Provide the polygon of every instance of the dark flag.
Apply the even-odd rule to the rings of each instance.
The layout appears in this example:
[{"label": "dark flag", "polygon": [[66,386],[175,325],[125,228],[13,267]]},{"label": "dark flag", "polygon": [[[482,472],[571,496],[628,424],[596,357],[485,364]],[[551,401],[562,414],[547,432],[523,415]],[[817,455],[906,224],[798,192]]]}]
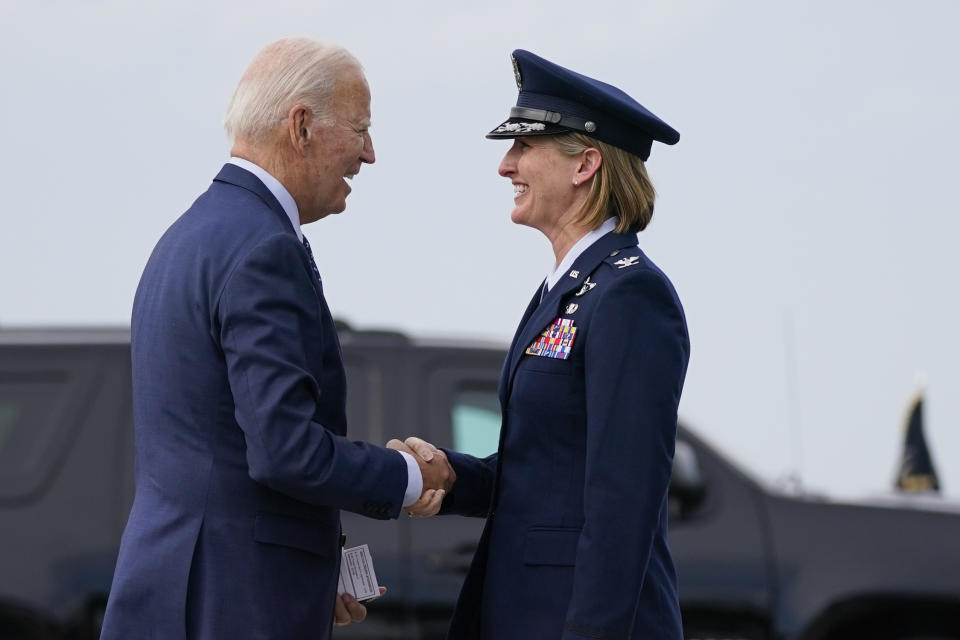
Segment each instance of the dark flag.
[{"label": "dark flag", "polygon": [[923,409],[924,399],[922,393],[917,396],[909,413],[907,420],[903,454],[895,483],[896,489],[905,492],[919,492],[926,491],[939,492],[939,481],[928,449],[923,430]]}]

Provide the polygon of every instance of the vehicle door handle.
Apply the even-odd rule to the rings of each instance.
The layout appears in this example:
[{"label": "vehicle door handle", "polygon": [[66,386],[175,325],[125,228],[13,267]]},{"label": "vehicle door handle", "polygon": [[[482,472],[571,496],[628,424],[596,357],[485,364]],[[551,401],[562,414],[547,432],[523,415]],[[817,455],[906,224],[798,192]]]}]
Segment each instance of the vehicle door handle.
[{"label": "vehicle door handle", "polygon": [[431,552],[426,555],[425,562],[427,569],[434,572],[449,572],[466,574],[470,567],[473,556],[477,549],[477,543],[463,543],[452,549],[440,550]]}]

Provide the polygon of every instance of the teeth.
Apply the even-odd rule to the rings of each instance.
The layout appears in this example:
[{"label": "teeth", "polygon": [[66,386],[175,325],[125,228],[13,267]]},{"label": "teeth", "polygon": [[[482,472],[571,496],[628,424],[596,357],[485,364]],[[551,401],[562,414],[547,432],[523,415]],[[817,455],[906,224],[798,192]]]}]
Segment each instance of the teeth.
[{"label": "teeth", "polygon": [[514,194],[517,195],[524,193],[529,189],[528,185],[514,184]]}]

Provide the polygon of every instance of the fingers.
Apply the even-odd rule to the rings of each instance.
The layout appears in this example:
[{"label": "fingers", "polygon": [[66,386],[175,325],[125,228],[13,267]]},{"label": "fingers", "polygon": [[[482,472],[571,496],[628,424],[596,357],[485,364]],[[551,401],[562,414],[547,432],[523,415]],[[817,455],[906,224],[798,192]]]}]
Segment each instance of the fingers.
[{"label": "fingers", "polygon": [[408,453],[412,455],[416,454],[419,455],[416,451],[409,447],[403,442],[397,439],[392,439],[386,443],[386,447],[394,450],[401,451]]},{"label": "fingers", "polygon": [[430,489],[425,491],[424,491],[419,500],[405,508],[408,514],[412,516],[423,516],[432,515],[427,512],[430,504],[435,498],[436,494],[442,492]]},{"label": "fingers", "polygon": [[343,601],[343,595],[335,597],[334,624],[336,626],[343,626],[350,623],[350,616],[345,604]]},{"label": "fingers", "polygon": [[387,448],[405,452],[415,454],[426,462],[431,462],[435,454],[442,453],[434,445],[416,437],[409,437],[403,442],[397,439],[392,439],[386,444]]},{"label": "fingers", "polygon": [[[353,622],[362,622],[365,618],[367,614],[366,607],[349,594],[345,593],[336,597],[335,601],[334,622],[334,626],[344,626]],[[381,587],[381,595],[385,592],[385,588]]]},{"label": "fingers", "polygon": [[352,622],[361,622],[366,618],[367,610],[365,606],[348,594],[344,594],[342,597],[345,603]]},{"label": "fingers", "polygon": [[434,454],[439,451],[434,445],[416,437],[408,437],[404,443],[408,448],[412,450],[425,461],[428,462],[432,461]]},{"label": "fingers", "polygon": [[422,509],[423,513],[418,515],[431,516],[436,515],[440,510],[443,501],[446,495],[446,491],[442,490],[435,491],[432,497],[429,497]]},{"label": "fingers", "polygon": [[410,516],[426,517],[436,515],[439,511],[446,493],[443,489],[439,490],[429,490],[425,491],[419,500],[405,509]]}]

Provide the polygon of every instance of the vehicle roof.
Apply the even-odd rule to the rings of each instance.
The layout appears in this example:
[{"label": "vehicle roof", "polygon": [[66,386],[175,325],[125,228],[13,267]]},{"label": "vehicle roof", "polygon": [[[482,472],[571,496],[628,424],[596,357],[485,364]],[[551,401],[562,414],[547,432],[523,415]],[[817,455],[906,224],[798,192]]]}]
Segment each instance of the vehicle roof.
[{"label": "vehicle roof", "polygon": [[93,344],[130,344],[130,329],[125,327],[3,327],[0,330],[0,345],[62,345]]},{"label": "vehicle roof", "polygon": [[[0,327],[0,345],[74,345],[105,344],[130,344],[130,327]],[[376,329],[364,330],[356,330],[346,325],[338,325],[340,341],[345,345],[380,346],[407,346],[437,349],[464,349],[497,351],[502,352],[506,350],[507,345],[495,341],[451,336],[433,337],[412,337],[397,331]]]},{"label": "vehicle roof", "polygon": [[934,493],[887,493],[866,496],[858,500],[844,500],[843,502],[868,506],[942,512],[960,514],[960,501]]}]

